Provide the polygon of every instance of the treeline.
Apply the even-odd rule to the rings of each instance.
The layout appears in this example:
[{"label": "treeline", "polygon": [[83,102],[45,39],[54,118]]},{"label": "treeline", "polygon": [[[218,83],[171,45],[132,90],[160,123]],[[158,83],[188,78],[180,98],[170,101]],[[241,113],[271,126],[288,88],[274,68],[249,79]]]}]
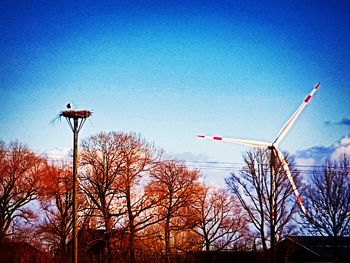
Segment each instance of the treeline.
[{"label": "treeline", "polygon": [[[190,169],[182,162],[166,160],[162,151],[136,134],[119,132],[103,132],[82,141],[79,150],[79,178],[80,184],[78,204],[80,257],[86,261],[95,262],[172,262],[177,256],[189,251],[216,250],[268,250],[269,244],[271,218],[274,220],[276,241],[289,234],[300,232],[300,225],[305,232],[339,236],[349,235],[350,207],[349,164],[346,159],[338,163],[327,163],[321,173],[315,172],[314,178],[303,185],[301,175],[294,167],[291,158],[285,156],[293,176],[304,197],[308,214],[300,213],[291,188],[281,164],[276,161],[274,165],[276,185],[275,192],[271,192],[269,170],[269,151],[255,149],[244,156],[245,165],[240,172],[231,174],[226,180],[227,189],[220,189],[202,184],[201,171]],[[72,168],[70,163],[51,163],[48,158],[39,156],[19,142],[6,143],[0,142],[0,244],[18,241],[26,241],[42,251],[46,251],[58,262],[69,262],[71,251],[72,219]],[[270,198],[275,198],[276,215],[271,217]]]}]

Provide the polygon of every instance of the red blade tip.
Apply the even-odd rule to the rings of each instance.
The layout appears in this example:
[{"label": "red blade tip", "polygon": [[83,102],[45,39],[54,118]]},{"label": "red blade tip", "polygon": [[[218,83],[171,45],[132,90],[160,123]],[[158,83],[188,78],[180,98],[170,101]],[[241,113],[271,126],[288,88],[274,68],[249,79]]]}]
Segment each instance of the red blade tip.
[{"label": "red blade tip", "polygon": [[312,96],[310,95],[309,95],[305,98],[304,102],[307,103],[309,102]]}]

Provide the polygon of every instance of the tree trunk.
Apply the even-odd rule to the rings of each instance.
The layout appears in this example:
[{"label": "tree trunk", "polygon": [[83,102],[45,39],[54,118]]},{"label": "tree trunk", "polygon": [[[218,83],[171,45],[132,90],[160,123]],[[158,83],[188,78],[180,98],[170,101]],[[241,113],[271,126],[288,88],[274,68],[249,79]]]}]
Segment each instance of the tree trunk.
[{"label": "tree trunk", "polygon": [[133,219],[130,222],[130,229],[129,246],[129,253],[130,259],[129,257],[129,262],[132,263],[136,262],[136,256],[135,249],[136,251],[135,244],[135,229]]},{"label": "tree trunk", "polygon": [[209,251],[210,249],[210,242],[208,238],[205,238],[205,247],[206,251]]},{"label": "tree trunk", "polygon": [[260,231],[261,239],[262,241],[263,251],[267,252],[266,251],[268,250],[267,247],[265,233],[264,227],[262,227]]},{"label": "tree trunk", "polygon": [[165,223],[165,247],[166,259],[166,263],[170,263],[170,219],[168,216]]},{"label": "tree trunk", "polygon": [[136,233],[134,222],[134,216],[132,212],[131,197],[130,190],[130,186],[127,191],[126,197],[129,221],[129,232],[130,230],[129,237],[129,262],[132,263],[136,262],[136,257],[135,236],[135,231]]}]

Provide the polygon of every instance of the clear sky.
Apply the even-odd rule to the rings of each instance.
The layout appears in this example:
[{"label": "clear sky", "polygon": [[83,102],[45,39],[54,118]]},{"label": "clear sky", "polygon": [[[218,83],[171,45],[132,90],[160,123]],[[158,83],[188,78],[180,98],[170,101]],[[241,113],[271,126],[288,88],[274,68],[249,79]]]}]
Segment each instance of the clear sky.
[{"label": "clear sky", "polygon": [[321,82],[321,87],[281,145],[281,149],[293,153],[316,146],[329,147],[349,134],[350,101],[349,97],[350,75],[350,1],[165,1],[4,1],[0,4],[0,102],[2,106],[0,113],[0,138],[6,141],[17,139],[36,151],[43,152],[56,148],[61,149],[72,147],[72,134],[64,120],[53,125],[49,124],[65,106],[67,102],[72,102],[79,108],[92,109],[93,115],[80,132],[80,139],[103,131],[119,130],[137,132],[166,151],[181,158],[236,162],[241,162],[241,154],[246,147],[199,140],[194,136],[199,133],[231,137],[273,140],[282,126],[317,82]]}]

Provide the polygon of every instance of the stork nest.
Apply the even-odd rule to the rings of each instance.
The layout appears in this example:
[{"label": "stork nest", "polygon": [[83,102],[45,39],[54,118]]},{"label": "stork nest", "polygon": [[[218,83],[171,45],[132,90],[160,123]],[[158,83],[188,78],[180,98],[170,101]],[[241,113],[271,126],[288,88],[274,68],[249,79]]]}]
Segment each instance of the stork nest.
[{"label": "stork nest", "polygon": [[77,118],[85,119],[91,116],[92,112],[87,110],[65,110],[67,111],[63,111],[58,115],[61,117],[72,118],[79,119]]}]

